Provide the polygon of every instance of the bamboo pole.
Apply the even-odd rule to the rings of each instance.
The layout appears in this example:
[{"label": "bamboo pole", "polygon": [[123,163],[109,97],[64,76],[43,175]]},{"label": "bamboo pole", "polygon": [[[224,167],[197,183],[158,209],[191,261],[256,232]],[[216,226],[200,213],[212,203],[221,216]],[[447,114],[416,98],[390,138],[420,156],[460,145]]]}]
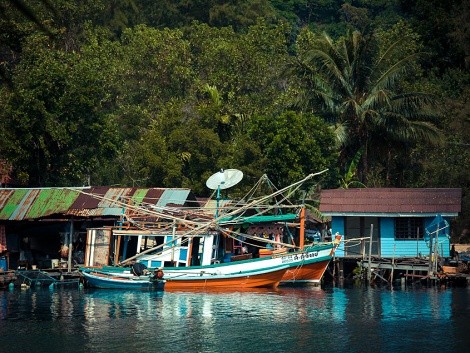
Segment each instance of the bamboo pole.
[{"label": "bamboo pole", "polygon": [[73,239],[74,225],[73,216],[70,221],[69,237],[69,241],[68,258],[68,270],[69,274],[71,272],[72,264],[72,253]]},{"label": "bamboo pole", "polygon": [[172,234],[172,238],[171,249],[172,247],[171,254],[171,261],[173,265],[174,267],[175,265],[174,257],[175,253],[175,243],[176,241],[174,239],[176,235],[176,229],[177,225],[175,220],[173,224]]},{"label": "bamboo pole", "polygon": [[430,250],[429,253],[429,257],[428,276],[431,276],[432,272],[433,262],[433,234],[431,234],[433,233],[429,234],[429,242],[430,242],[429,246]]},{"label": "bamboo pole", "polygon": [[373,228],[373,224],[371,224],[370,234],[370,238],[368,260],[368,280],[369,284],[371,282],[372,274],[371,254],[372,250],[372,246]]}]

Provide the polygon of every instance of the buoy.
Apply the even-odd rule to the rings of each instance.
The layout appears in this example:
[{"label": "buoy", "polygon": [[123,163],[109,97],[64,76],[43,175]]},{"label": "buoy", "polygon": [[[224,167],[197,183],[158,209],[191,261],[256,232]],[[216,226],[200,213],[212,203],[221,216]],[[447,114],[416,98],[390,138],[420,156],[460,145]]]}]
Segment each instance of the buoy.
[{"label": "buoy", "polygon": [[155,275],[157,279],[162,279],[164,276],[163,270],[161,268],[157,268],[159,269],[155,270]]}]

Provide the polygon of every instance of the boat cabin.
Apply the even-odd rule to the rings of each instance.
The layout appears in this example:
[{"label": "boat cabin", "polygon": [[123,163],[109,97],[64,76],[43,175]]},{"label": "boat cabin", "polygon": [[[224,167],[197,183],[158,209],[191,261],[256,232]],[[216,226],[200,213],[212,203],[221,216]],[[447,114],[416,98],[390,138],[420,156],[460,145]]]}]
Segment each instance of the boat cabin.
[{"label": "boat cabin", "polygon": [[[239,217],[222,217],[216,226],[209,220],[193,228],[189,226],[188,220],[179,224],[169,223],[159,229],[149,230],[124,230],[114,229],[112,234],[116,237],[125,237],[132,238],[136,241],[131,241],[136,250],[134,256],[120,259],[130,261],[135,259],[150,268],[169,267],[204,266],[222,262],[227,262],[267,256],[277,252],[287,251],[288,247],[295,248],[299,243],[300,234],[299,223],[294,222],[299,219],[299,214],[293,213],[288,214]],[[96,263],[84,262],[88,266],[97,265]]]}]

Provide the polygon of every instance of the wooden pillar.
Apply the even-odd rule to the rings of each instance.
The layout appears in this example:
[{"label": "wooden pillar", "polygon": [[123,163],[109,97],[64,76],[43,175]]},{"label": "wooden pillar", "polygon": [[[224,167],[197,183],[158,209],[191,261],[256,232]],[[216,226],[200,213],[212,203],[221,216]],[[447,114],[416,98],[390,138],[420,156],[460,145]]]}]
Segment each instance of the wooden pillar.
[{"label": "wooden pillar", "polygon": [[339,277],[340,281],[344,280],[344,265],[343,261],[340,261],[339,264]]},{"label": "wooden pillar", "polygon": [[302,251],[304,248],[305,227],[305,207],[302,207],[300,214],[300,233],[299,246]]},{"label": "wooden pillar", "polygon": [[70,274],[72,267],[72,255],[73,239],[74,227],[74,223],[73,216],[70,221],[69,237],[68,252],[68,271]]},{"label": "wooden pillar", "polygon": [[119,262],[119,257],[120,245],[121,237],[122,236],[118,235],[116,240],[115,249],[114,264],[118,264]]},{"label": "wooden pillar", "polygon": [[369,245],[368,264],[368,281],[370,284],[372,277],[372,273],[371,256],[372,248],[373,230],[373,224],[371,224],[370,235]]}]

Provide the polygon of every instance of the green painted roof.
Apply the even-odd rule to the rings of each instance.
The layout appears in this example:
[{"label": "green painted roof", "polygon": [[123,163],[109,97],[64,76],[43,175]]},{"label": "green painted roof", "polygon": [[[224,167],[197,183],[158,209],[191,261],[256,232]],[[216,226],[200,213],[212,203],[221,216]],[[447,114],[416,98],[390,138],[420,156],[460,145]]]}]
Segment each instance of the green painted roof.
[{"label": "green painted roof", "polygon": [[89,187],[91,188],[50,188],[16,189],[11,188],[0,189],[0,220],[13,220],[17,221],[24,220],[39,219],[55,215],[86,217],[109,216],[120,216],[122,212],[122,202],[131,199],[133,205],[138,205],[149,199],[151,203],[163,206],[168,204],[184,206],[188,200],[195,198],[189,189],[133,188]]},{"label": "green painted roof", "polygon": [[59,188],[55,189],[20,189],[0,190],[0,219],[5,220],[12,220],[35,219],[42,218],[54,214],[66,213],[75,200],[79,196],[79,192],[66,189]]}]

